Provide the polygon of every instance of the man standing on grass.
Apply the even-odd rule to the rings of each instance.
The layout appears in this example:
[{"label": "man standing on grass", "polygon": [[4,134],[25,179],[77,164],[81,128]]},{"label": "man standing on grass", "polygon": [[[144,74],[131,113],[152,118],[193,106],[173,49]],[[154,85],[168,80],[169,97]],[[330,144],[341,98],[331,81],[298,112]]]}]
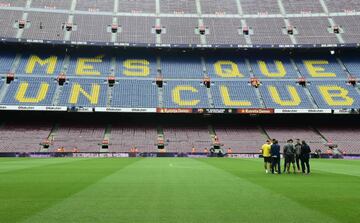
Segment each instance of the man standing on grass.
[{"label": "man standing on grass", "polygon": [[311,150],[309,145],[303,140],[302,142],[301,151],[301,159],[302,173],[310,174],[310,166],[309,162]]},{"label": "man standing on grass", "polygon": [[295,150],[295,159],[298,172],[300,172],[300,162],[301,154],[300,156],[301,152],[301,144],[300,139],[296,139]]},{"label": "man standing on grass", "polygon": [[277,166],[278,174],[281,174],[280,159],[280,145],[278,145],[278,141],[275,139],[274,138],[273,143],[271,146],[271,153],[272,161],[272,165],[271,170],[272,168],[272,174],[274,174],[275,170],[275,169]]},{"label": "man standing on grass", "polygon": [[286,168],[285,168],[284,172],[290,173],[290,165],[292,164],[294,174],[295,172],[295,149],[293,144],[293,140],[291,139],[289,139],[284,147],[284,149],[283,153],[285,157]]},{"label": "man standing on grass", "polygon": [[264,164],[265,172],[268,173],[269,173],[271,165],[271,156],[270,152],[271,148],[271,142],[270,140],[266,140],[266,143],[262,145],[261,151],[264,159]]}]

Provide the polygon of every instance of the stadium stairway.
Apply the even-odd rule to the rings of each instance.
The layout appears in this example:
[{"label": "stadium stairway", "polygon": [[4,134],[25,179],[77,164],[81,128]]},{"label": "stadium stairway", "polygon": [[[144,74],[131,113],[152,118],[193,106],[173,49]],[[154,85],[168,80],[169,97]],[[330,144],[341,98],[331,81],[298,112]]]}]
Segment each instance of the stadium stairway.
[{"label": "stadium stairway", "polygon": [[317,128],[313,126],[309,126],[309,128],[313,130],[314,132],[320,136],[321,136],[321,137],[324,141],[324,143],[328,143],[329,141],[326,136],[321,133]]},{"label": "stadium stairway", "polygon": [[[259,98],[260,104],[262,108],[265,108],[266,107],[264,101],[262,97],[259,89],[258,88],[254,88],[256,96]],[[252,68],[251,63],[249,59],[245,59],[245,63],[249,72],[251,78],[254,78],[255,77],[254,72]]]},{"label": "stadium stairway", "polygon": [[264,127],[260,125],[258,127],[262,135],[264,135],[264,138],[268,139],[272,139],[271,138],[267,132],[266,131]]},{"label": "stadium stairway", "polygon": [[215,107],[211,92],[210,88],[207,88],[206,91],[210,107],[213,108]]},{"label": "stadium stairway", "polygon": [[[49,133],[49,137],[48,135],[47,140],[49,143],[51,145],[54,139],[54,137],[56,134],[57,128],[58,130],[59,125],[55,123]],[[40,150],[40,152],[49,152],[49,149],[50,147],[47,148],[44,146],[44,142],[41,142],[39,143],[43,145],[43,146]]]},{"label": "stadium stairway", "polygon": [[211,140],[211,141],[213,145],[218,144],[219,144],[219,149],[223,151],[222,149],[223,145],[221,142],[221,138],[220,140],[218,136],[217,136],[215,128],[210,124],[208,126],[209,133]]},{"label": "stadium stairway", "polygon": [[[161,139],[164,143],[164,151],[166,151],[166,147],[165,138],[164,130],[163,130],[162,126],[158,126],[157,129],[157,137],[158,141],[161,141]],[[157,149],[156,147],[155,149]]]},{"label": "stadium stairway", "polygon": [[343,70],[347,75],[349,78],[351,76],[349,71],[346,67],[342,60],[338,57],[336,57],[337,62],[338,62]]},{"label": "stadium stairway", "polygon": [[[111,131],[111,126],[112,128],[111,124],[108,124],[106,127],[104,134],[103,142],[104,141],[110,142],[109,139],[110,141]],[[103,153],[109,152],[109,149],[102,148],[102,146],[100,146],[100,152],[105,152]]]},{"label": "stadium stairway", "polygon": [[107,92],[106,90],[107,97],[107,101],[106,105],[107,107],[111,107],[111,105],[113,97],[113,87],[107,87]]},{"label": "stadium stairway", "polygon": [[5,96],[7,91],[8,91],[9,85],[10,84],[3,84],[3,85],[0,89],[0,101],[2,101]]},{"label": "stadium stairway", "polygon": [[63,88],[63,86],[57,85],[56,88],[54,95],[54,97],[52,103],[52,104],[56,106],[57,104],[58,106],[60,96],[62,92]]},{"label": "stadium stairway", "polygon": [[158,86],[157,91],[158,89],[158,94],[159,108],[162,108],[164,104],[163,97],[164,93],[163,92],[163,88],[159,88]]},{"label": "stadium stairway", "polygon": [[357,85],[357,87],[355,87],[355,89],[360,95],[360,85]]},{"label": "stadium stairway", "polygon": [[[318,108],[318,107],[308,88],[307,87],[303,87],[305,93],[313,107],[314,108]],[[300,70],[297,65],[294,59],[295,58],[289,58],[292,66],[295,70],[298,77],[301,78],[302,76]]]}]

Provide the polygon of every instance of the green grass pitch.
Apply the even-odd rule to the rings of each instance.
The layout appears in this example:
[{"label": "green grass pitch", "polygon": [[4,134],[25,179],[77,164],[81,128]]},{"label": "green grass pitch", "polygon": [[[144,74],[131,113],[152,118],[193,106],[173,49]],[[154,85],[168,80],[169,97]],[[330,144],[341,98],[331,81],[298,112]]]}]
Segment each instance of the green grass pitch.
[{"label": "green grass pitch", "polygon": [[0,223],[13,222],[59,222],[63,223],[82,222],[167,223],[189,223],[278,222],[327,222],[360,222],[360,161],[344,160],[311,160],[312,168],[312,175],[277,175],[265,174],[262,159],[223,159],[157,158],[111,159],[107,158],[81,159],[62,158],[44,159],[12,158],[0,158]]}]

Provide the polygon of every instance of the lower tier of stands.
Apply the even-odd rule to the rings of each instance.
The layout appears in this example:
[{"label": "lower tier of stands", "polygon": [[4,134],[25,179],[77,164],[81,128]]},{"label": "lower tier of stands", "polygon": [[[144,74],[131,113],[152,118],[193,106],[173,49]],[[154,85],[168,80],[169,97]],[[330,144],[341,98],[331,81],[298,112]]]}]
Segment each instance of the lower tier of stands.
[{"label": "lower tier of stands", "polygon": [[[64,122],[55,123],[47,122],[40,123],[36,122],[4,122],[0,128],[0,152],[38,152],[42,151],[53,152],[61,149],[65,151],[96,152],[127,152],[134,148],[141,152],[156,152],[159,140],[163,140],[166,152],[201,152],[212,147],[214,142],[218,141],[225,153],[230,147],[234,153],[257,153],[266,139],[275,138],[279,140],[282,147],[288,139],[300,139],[308,142],[313,151],[319,149],[324,153],[328,148],[327,144],[336,144],[342,150],[349,154],[360,154],[360,126],[343,127],[335,124],[324,125],[320,124],[308,125],[303,124],[297,125],[284,124],[274,125],[264,123],[256,124],[237,123],[227,124],[194,123],[188,122],[177,124],[166,123],[161,125],[150,124],[145,122],[141,124],[134,124],[123,122],[111,124],[97,123],[91,124]],[[104,149],[104,140],[108,146]],[[47,148],[43,148],[45,144],[49,144]]]}]

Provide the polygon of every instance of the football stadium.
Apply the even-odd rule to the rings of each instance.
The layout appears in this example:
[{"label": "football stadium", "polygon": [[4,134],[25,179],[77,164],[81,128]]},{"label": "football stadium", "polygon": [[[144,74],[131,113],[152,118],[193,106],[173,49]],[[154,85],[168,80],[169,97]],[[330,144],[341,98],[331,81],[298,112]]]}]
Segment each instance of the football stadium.
[{"label": "football stadium", "polygon": [[360,222],[360,0],[0,0],[0,223],[23,222],[29,223],[50,222],[201,223],[262,222],[267,223],[290,222]]}]

